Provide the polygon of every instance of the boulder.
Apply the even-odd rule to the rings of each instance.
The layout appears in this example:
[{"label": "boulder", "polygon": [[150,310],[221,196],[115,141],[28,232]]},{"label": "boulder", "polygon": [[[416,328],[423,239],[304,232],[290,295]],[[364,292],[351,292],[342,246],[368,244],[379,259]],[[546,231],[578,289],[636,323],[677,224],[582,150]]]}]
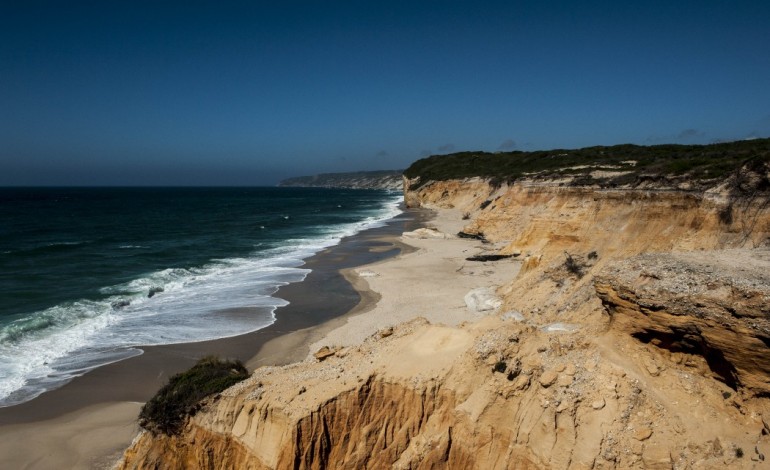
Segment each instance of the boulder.
[{"label": "boulder", "polygon": [[405,232],[401,235],[405,238],[422,239],[444,239],[451,238],[451,236],[436,229],[432,228],[420,228],[410,232]]},{"label": "boulder", "polygon": [[314,355],[314,357],[320,361],[322,361],[328,358],[329,357],[334,356],[336,352],[336,350],[328,347],[329,346],[322,346]]},{"label": "boulder", "polygon": [[496,310],[498,308],[502,305],[502,300],[498,297],[496,295],[493,289],[485,287],[474,289],[465,295],[464,300],[468,309],[474,312],[484,312]]},{"label": "boulder", "polygon": [[525,318],[522,313],[514,310],[515,311],[510,311],[503,314],[502,317],[505,320],[512,320],[516,322],[522,322],[526,319]]}]

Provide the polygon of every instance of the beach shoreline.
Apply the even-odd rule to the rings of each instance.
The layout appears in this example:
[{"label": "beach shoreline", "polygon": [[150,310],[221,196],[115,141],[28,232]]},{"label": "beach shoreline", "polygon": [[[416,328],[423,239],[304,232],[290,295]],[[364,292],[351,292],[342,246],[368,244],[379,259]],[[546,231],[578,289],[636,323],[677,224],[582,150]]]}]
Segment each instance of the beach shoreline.
[{"label": "beach shoreline", "polygon": [[[407,210],[379,227],[363,231],[307,259],[304,267],[312,270],[302,282],[282,286],[274,295],[291,302],[276,311],[276,321],[264,329],[234,337],[196,343],[143,347],[144,354],[97,368],[55,390],[47,392],[28,402],[0,409],[0,466],[8,468],[103,468],[112,465],[139,430],[136,417],[143,402],[150,398],[172,375],[190,367],[201,357],[211,354],[240,359],[251,369],[264,365],[281,365],[302,360],[308,355],[310,345],[325,337],[328,332],[344,324],[350,316],[372,308],[378,299],[378,294],[354,285],[357,281],[351,270],[398,255],[408,248],[397,240],[401,233],[422,226],[432,213],[424,210]],[[225,315],[248,315],[248,309],[232,309],[221,313]]]}]

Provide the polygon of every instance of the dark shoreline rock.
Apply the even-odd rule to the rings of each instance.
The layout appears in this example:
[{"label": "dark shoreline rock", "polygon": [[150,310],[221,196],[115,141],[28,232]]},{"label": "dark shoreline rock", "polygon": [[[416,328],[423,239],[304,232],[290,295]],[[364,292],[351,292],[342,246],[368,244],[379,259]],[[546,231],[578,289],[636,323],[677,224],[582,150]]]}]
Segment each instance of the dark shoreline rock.
[{"label": "dark shoreline rock", "polygon": [[513,257],[513,255],[491,254],[493,255],[478,255],[466,258],[467,261],[477,261],[481,262],[496,261]]},{"label": "dark shoreline rock", "polygon": [[158,293],[164,292],[164,288],[162,287],[151,287],[148,293],[148,298],[152,298],[154,296]]},{"label": "dark shoreline rock", "polygon": [[472,239],[479,240],[483,242],[487,242],[487,241],[483,233],[474,234],[461,231],[460,230],[457,234],[458,239],[459,238]]}]

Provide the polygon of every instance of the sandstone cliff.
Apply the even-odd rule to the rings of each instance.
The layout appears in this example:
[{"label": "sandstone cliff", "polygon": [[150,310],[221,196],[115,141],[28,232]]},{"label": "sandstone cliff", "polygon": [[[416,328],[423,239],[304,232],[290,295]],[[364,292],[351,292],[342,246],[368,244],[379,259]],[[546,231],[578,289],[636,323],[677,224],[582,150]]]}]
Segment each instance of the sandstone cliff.
[{"label": "sandstone cliff", "polygon": [[[479,178],[404,184],[407,204],[444,210],[465,221],[463,231],[480,237],[499,253],[515,255],[520,270],[496,289],[504,304],[493,314],[453,329],[416,320],[372,336],[361,345],[330,350],[291,366],[258,369],[250,379],[208,400],[178,436],[141,434],[126,454],[121,468],[557,468],[764,468],[770,455],[770,267],[770,213],[766,197],[752,192],[734,193],[735,181],[696,192],[655,188],[572,187],[561,180],[520,180],[510,185]],[[468,240],[469,247],[481,249],[477,240]]]}]

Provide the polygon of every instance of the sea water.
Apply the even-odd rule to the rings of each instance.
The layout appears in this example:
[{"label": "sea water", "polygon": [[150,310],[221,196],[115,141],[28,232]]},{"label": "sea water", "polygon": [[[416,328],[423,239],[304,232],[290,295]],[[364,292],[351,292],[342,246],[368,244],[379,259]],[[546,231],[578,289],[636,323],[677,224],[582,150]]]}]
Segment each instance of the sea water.
[{"label": "sea water", "polygon": [[[304,259],[352,234],[381,224],[399,213],[400,195],[383,191],[298,188],[0,188],[0,407],[24,402],[100,365],[141,354],[139,346],[201,341],[238,335],[264,328],[274,322],[276,308],[287,303],[273,295],[281,285],[302,280],[309,271],[302,268]],[[253,315],[222,315],[225,309],[249,307]]]}]

